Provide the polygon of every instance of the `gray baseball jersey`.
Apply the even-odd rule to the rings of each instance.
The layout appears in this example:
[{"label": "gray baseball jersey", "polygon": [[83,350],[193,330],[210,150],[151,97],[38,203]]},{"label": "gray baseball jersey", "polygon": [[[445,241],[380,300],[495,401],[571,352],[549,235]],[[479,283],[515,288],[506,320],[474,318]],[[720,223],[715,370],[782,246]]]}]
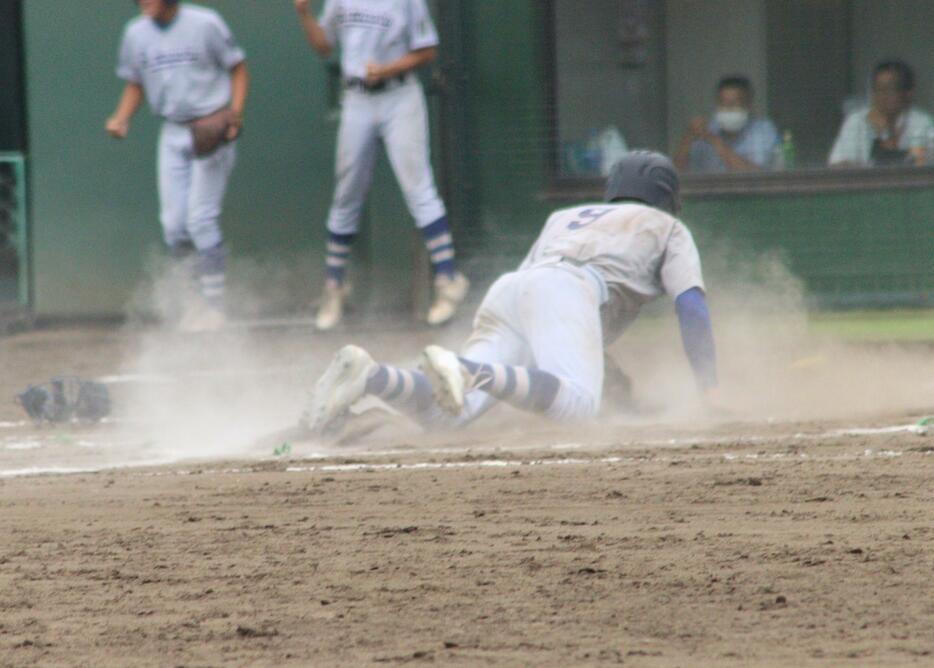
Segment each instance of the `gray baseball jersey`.
[{"label": "gray baseball jersey", "polygon": [[608,299],[601,309],[606,337],[610,342],[634,320],[643,305],[665,294],[674,298],[691,288],[704,288],[699,254],[690,231],[680,221],[660,210],[638,203],[602,204],[585,205],[558,211],[552,214],[519,269],[527,269],[562,257],[584,265],[599,276],[607,287]]},{"label": "gray baseball jersey", "polygon": [[188,4],[180,6],[177,17],[164,28],[148,17],[140,16],[129,22],[124,32],[119,54],[117,74],[122,79],[142,85],[154,114],[174,122],[182,123],[207,115],[229,104],[231,93],[230,69],[246,58],[221,16],[213,10]]},{"label": "gray baseball jersey", "polygon": [[411,51],[437,46],[439,41],[436,29],[424,0],[327,0],[319,21],[332,45],[340,45],[342,73],[345,78],[366,78],[366,65],[371,63],[384,64],[397,60]]}]

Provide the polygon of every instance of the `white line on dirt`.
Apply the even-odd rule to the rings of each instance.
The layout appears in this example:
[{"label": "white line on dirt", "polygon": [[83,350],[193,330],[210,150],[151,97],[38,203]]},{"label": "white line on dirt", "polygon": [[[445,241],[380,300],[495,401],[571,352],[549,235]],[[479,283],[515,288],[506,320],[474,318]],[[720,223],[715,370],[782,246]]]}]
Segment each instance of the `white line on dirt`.
[{"label": "white line on dirt", "polygon": [[[566,442],[547,446],[540,445],[476,447],[449,447],[426,450],[412,448],[375,451],[335,450],[310,454],[304,457],[304,461],[349,456],[370,459],[411,455],[462,455],[468,453],[518,453],[524,451],[600,450],[631,447],[666,449],[740,442],[746,444],[784,440],[815,441],[830,437],[853,436],[880,436],[902,433],[921,435],[928,433],[926,426],[914,424],[889,427],[840,429],[817,433],[731,435],[724,437],[675,438],[587,444]],[[626,457],[502,460],[496,459],[442,462],[329,464],[286,467],[286,472],[344,472],[366,470],[404,470],[522,466],[538,466],[682,461],[684,457],[639,455]],[[902,451],[865,449],[859,453],[849,453],[834,455],[818,455],[805,453],[737,454],[725,453],[691,453],[690,458],[720,458],[726,461],[754,461],[758,460],[781,461],[810,461],[880,459],[902,456]],[[8,477],[52,474],[91,473],[115,469],[160,466],[179,464],[186,460],[169,458],[158,460],[114,463],[84,468],[52,467],[30,467],[0,470],[0,477]],[[35,439],[27,439],[20,442],[4,443],[7,450],[36,448]],[[199,468],[200,473],[235,473],[252,471],[247,464],[247,468],[210,470]],[[143,475],[188,475],[190,471],[178,470],[165,472],[148,472]],[[91,448],[94,442],[83,440],[78,445]],[[265,457],[258,460],[269,462],[277,459]]]}]

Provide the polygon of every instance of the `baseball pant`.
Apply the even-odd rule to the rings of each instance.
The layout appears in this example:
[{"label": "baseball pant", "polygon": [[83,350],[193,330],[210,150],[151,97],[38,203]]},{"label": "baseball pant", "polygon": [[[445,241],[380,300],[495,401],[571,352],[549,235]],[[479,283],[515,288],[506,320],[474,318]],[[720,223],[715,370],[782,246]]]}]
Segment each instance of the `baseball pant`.
[{"label": "baseball pant", "polygon": [[160,205],[160,216],[165,242],[171,248],[189,242],[202,254],[220,246],[223,240],[219,223],[227,182],[236,160],[236,143],[225,144],[208,157],[194,158],[191,133],[187,125],[165,121],[162,126],[158,147],[158,185]]},{"label": "baseball pant", "polygon": [[[586,270],[569,265],[550,265],[509,273],[497,280],[488,291],[476,315],[473,332],[461,353],[462,357],[476,362],[530,367],[552,374],[561,381],[560,389],[546,415],[557,420],[580,420],[594,417],[599,410],[603,385],[603,346],[600,313],[602,290],[598,280]],[[475,390],[466,395],[464,411],[456,422],[463,424],[470,422],[490,408],[497,400],[481,390]]]},{"label": "baseball pant", "polygon": [[389,160],[417,228],[424,228],[446,215],[445,207],[437,192],[430,162],[430,154],[427,105],[421,84],[411,75],[406,81],[387,90],[371,93],[351,89],[344,92],[340,129],[338,133],[336,165],[336,186],[326,228],[333,234],[349,235],[357,232],[362,209],[371,186],[380,138],[385,146]]}]

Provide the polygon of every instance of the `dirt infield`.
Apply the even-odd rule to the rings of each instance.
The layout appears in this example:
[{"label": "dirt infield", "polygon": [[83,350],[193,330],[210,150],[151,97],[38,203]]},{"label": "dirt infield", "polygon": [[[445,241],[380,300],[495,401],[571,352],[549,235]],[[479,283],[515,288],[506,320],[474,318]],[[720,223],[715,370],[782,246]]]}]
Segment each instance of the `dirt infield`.
[{"label": "dirt infield", "polygon": [[[661,419],[610,419],[592,428],[564,429],[522,420],[507,412],[465,433],[425,435],[396,424],[336,449],[295,442],[291,458],[275,458],[251,436],[276,425],[302,405],[296,388],[323,365],[338,339],[311,340],[303,333],[263,334],[267,347],[250,345],[251,357],[279,374],[261,393],[276,410],[263,410],[263,420],[237,421],[238,399],[221,377],[221,396],[231,410],[218,412],[251,437],[228,449],[201,441],[212,420],[187,422],[185,432],[166,430],[155,416],[120,410],[112,424],[39,430],[22,422],[15,405],[0,407],[0,639],[0,665],[338,665],[425,663],[464,665],[931,665],[934,661],[934,437],[909,428],[924,414],[921,404],[853,414],[750,416],[703,422],[690,411]],[[172,403],[180,385],[154,378],[149,344],[137,334],[104,329],[43,332],[0,340],[5,372],[0,388],[7,396],[24,383],[67,370],[89,376],[115,376],[114,393],[131,407]],[[405,360],[429,334],[388,332],[370,340]],[[196,371],[200,350],[177,353],[159,371]],[[819,358],[797,356],[791,377],[822,373]],[[218,400],[186,376],[184,402]],[[99,470],[68,475],[23,475],[29,467]],[[135,383],[158,388],[156,395],[128,391]],[[803,384],[800,396],[816,397],[818,386]],[[166,450],[162,437],[185,447]]]}]

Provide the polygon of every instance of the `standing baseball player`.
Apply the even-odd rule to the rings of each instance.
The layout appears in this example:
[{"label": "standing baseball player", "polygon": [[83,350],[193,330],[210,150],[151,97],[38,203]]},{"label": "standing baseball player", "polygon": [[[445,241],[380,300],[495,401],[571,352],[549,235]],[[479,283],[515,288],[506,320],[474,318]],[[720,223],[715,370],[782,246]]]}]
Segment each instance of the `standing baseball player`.
[{"label": "standing baseball player", "polygon": [[462,425],[476,418],[498,401],[559,420],[581,420],[596,417],[601,404],[604,376],[604,350],[634,321],[642,306],[666,293],[674,299],[684,347],[701,392],[707,399],[714,400],[717,386],[716,355],[698,252],[689,230],[675,216],[680,208],[678,175],[669,159],[661,154],[641,151],[629,153],[614,166],[607,183],[605,203],[588,204],[553,212],[519,269],[498,279],[487,292],[474,321],[474,330],[461,355],[432,345],[421,354],[421,373],[377,364],[365,350],[351,345],[341,349],[316,385],[311,407],[303,420],[316,433],[324,432],[363,395],[375,395],[426,425]]},{"label": "standing baseball player", "polygon": [[227,182],[236,160],[235,140],[239,134],[250,81],[243,51],[220,15],[213,10],[189,4],[179,5],[177,0],[137,0],[141,15],[126,25],[119,53],[117,75],[127,82],[115,112],[106,122],[107,133],[118,139],[127,137],[130,121],[146,97],[154,113],[163,119],[159,140],[157,164],[161,224],[170,255],[181,262],[195,252],[196,272],[203,302],[184,314],[180,326],[184,330],[205,331],[221,328],[225,321],[223,308],[226,252],[219,223]]},{"label": "standing baseball player", "polygon": [[328,236],[326,256],[327,278],[316,320],[317,329],[329,330],[340,322],[348,292],[345,273],[364,204],[370,188],[380,139],[384,146],[410,212],[423,236],[433,272],[433,302],[427,314],[427,323],[437,326],[451,319],[468,292],[468,280],[456,270],[453,242],[444,205],[437,192],[429,158],[429,141],[427,107],[424,93],[414,71],[434,60],[439,38],[424,0],[325,0],[323,12],[317,21],[309,9],[309,0],[294,0],[300,21],[311,46],[324,57],[340,44],[344,95],[337,143],[336,186],[327,222]]}]

